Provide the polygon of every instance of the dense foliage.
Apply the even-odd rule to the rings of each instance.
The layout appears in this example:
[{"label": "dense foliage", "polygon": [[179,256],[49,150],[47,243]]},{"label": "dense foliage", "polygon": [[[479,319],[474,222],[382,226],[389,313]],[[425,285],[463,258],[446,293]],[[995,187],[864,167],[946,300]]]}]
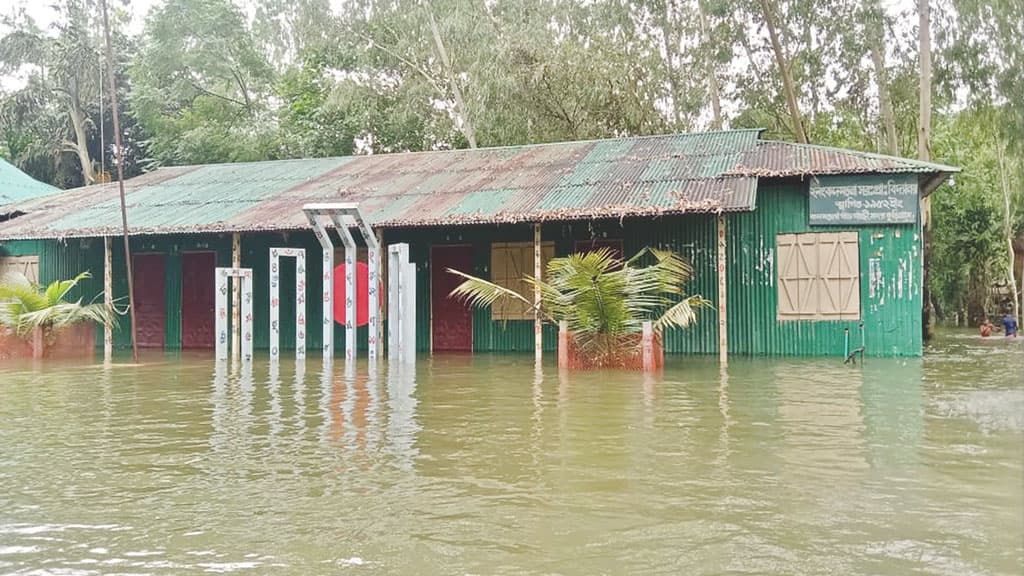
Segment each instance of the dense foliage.
[{"label": "dense foliage", "polygon": [[48,331],[58,331],[67,326],[84,322],[94,322],[106,325],[117,326],[115,313],[102,302],[83,304],[81,300],[69,301],[66,296],[80,281],[90,278],[90,274],[85,272],[72,279],[53,282],[46,286],[35,285],[20,274],[10,273],[0,277],[0,328],[7,328],[23,336],[30,335],[37,327]]},{"label": "dense foliage", "polygon": [[[332,10],[329,0],[160,0],[147,16],[141,35],[124,35],[128,14],[115,14],[115,44],[128,176],[162,165],[488,146],[733,127],[764,127],[766,136],[930,159],[965,167],[963,172],[934,195],[930,287],[936,308],[947,315],[993,307],[992,286],[1007,286],[1007,237],[1024,239],[1024,4],[1018,0],[933,0],[895,9],[876,0],[430,0],[347,0]],[[108,110],[102,114],[101,45],[95,0],[56,0],[51,28],[42,29],[20,12],[8,15],[0,49],[0,74],[21,74],[28,81],[0,93],[0,153],[38,178],[67,187],[103,179],[113,163]],[[931,77],[928,103],[919,107],[920,79]],[[931,72],[924,74],[920,45],[931,45]],[[916,26],[923,11],[931,25]]]}]

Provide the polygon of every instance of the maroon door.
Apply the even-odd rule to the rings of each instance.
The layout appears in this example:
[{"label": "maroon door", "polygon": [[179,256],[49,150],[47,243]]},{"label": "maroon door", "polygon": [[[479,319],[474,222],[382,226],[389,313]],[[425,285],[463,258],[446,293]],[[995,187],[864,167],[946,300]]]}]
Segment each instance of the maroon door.
[{"label": "maroon door", "polygon": [[431,253],[431,294],[432,348],[433,352],[456,351],[472,351],[472,309],[461,301],[448,297],[452,290],[462,282],[462,278],[448,272],[449,268],[469,273],[472,273],[472,246],[434,246]]},{"label": "maroon door", "polygon": [[133,257],[134,292],[138,345],[145,348],[163,348],[165,341],[166,310],[165,301],[165,256],[161,254],[138,254]]},{"label": "maroon door", "polygon": [[195,252],[182,254],[182,298],[181,302],[182,318],[182,348],[197,349],[212,349],[214,345],[215,309],[215,291],[214,282],[215,278],[216,256],[214,252]]}]

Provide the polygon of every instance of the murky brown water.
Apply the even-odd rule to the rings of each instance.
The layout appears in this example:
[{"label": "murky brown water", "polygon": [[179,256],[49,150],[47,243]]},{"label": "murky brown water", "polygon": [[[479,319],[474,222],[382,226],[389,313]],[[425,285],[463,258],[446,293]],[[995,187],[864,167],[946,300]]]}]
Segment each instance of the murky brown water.
[{"label": "murky brown water", "polygon": [[1020,574],[1024,560],[1024,343],[945,335],[923,360],[869,360],[864,367],[843,367],[838,359],[734,360],[724,374],[713,359],[676,358],[661,378],[612,372],[560,375],[551,366],[537,379],[530,357],[423,358],[415,374],[367,375],[365,364],[350,378],[339,363],[326,379],[312,356],[301,374],[287,360],[276,375],[261,360],[250,374],[216,373],[210,359],[149,356],[145,367],[0,367],[0,574],[176,574],[210,572],[253,574]]}]

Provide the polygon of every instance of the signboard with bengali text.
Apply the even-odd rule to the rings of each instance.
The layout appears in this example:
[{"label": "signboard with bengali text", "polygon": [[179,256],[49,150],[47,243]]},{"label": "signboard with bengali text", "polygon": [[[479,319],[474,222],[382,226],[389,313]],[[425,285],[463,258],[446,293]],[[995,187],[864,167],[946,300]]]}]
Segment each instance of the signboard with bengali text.
[{"label": "signboard with bengali text", "polygon": [[917,222],[918,209],[918,185],[917,176],[913,174],[892,174],[887,175],[824,176],[811,180],[809,191],[809,224],[818,226],[837,225],[903,224]]}]

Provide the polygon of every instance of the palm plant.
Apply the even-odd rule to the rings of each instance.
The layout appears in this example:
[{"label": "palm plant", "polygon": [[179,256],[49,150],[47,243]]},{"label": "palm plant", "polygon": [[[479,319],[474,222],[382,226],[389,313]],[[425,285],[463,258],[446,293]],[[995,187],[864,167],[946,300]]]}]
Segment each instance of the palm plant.
[{"label": "palm plant", "polygon": [[80,282],[91,277],[90,272],[83,272],[71,280],[55,281],[44,288],[29,281],[24,275],[17,273],[9,273],[0,279],[0,325],[8,328],[23,336],[27,336],[38,328],[54,332],[70,325],[89,321],[116,326],[116,314],[103,303],[82,304],[81,300],[70,302],[64,299],[68,293]]},{"label": "palm plant", "polygon": [[[564,321],[579,350],[589,356],[599,358],[617,354],[627,342],[636,341],[645,321],[652,320],[655,333],[659,339],[666,327],[686,328],[695,322],[697,309],[710,306],[709,302],[700,296],[686,296],[682,286],[693,277],[693,269],[688,261],[671,251],[646,248],[628,260],[618,259],[610,249],[603,249],[550,259],[545,280],[524,276],[527,283],[540,289],[541,303],[539,308],[534,305],[532,297],[456,270],[448,271],[466,279],[450,294],[474,306],[487,307],[506,299],[522,302],[532,310],[538,310],[545,321],[556,324]],[[649,254],[654,262],[646,266],[639,263]]]}]

